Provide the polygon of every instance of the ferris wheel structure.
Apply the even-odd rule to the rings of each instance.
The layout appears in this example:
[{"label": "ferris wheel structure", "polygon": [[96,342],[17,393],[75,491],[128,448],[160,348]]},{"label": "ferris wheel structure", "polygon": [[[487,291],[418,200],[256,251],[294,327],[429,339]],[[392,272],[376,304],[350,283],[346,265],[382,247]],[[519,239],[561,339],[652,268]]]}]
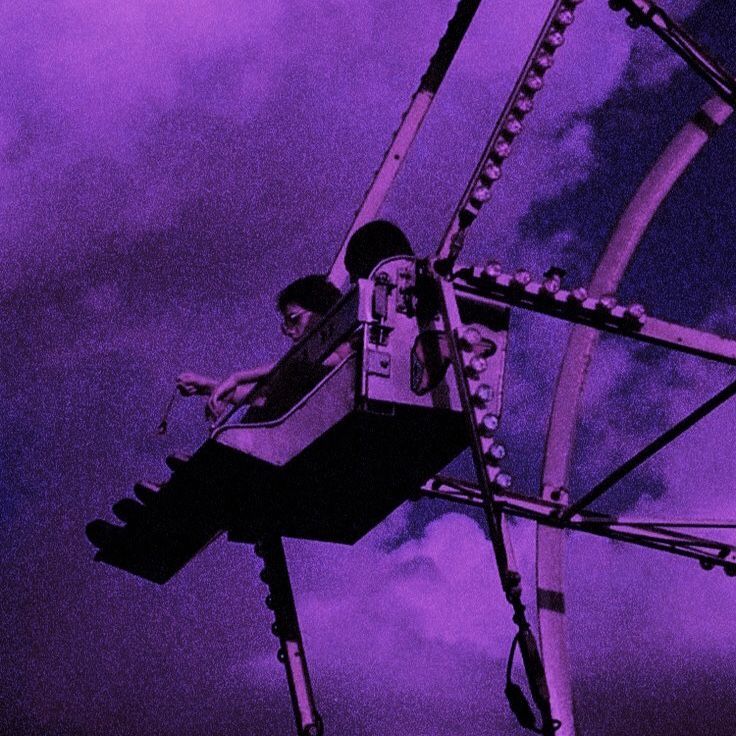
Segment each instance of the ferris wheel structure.
[{"label": "ferris wheel structure", "polygon": [[[549,736],[576,734],[567,639],[564,575],[565,539],[568,531],[591,534],[681,556],[736,577],[736,547],[704,535],[711,528],[736,528],[735,520],[635,519],[592,511],[589,506],[623,478],[736,394],[735,381],[667,430],[585,493],[570,492],[571,463],[587,374],[601,332],[727,365],[736,365],[736,340],[653,317],[640,303],[620,304],[616,293],[633,254],[667,194],[730,115],[736,98],[736,80],[660,7],[649,0],[610,0],[611,9],[625,12],[628,26],[649,28],[713,88],[715,95],[698,109],[661,154],[622,213],[588,285],[567,286],[561,269],[553,268],[537,279],[527,269],[505,270],[497,260],[466,266],[460,260],[468,231],[490,198],[517,137],[532,122],[535,98],[541,91],[583,0],[554,0],[432,258],[395,257],[378,265],[371,276],[349,289],[344,257],[351,234],[378,215],[481,1],[460,1],[336,254],[328,277],[346,292],[340,303],[281,360],[268,381],[289,381],[295,365],[316,364],[347,336],[358,347],[327,374],[320,374],[296,403],[278,415],[254,422],[237,406],[217,422],[207,442],[192,455],[170,455],[171,478],[164,484],[137,483],[134,499],[123,499],[112,507],[123,526],[96,519],[86,528],[99,560],[163,584],[220,533],[226,532],[230,541],[251,543],[264,562],[261,578],[270,587],[266,603],[274,613],[273,632],[280,642],[278,659],[284,664],[298,735],[319,736],[325,732],[310,680],[282,542],[283,536],[353,544],[407,499],[434,498],[481,509],[486,522],[495,566],[516,627],[507,671],[506,695],[521,727]],[[514,338],[511,315],[519,309],[573,324],[553,393],[540,487],[526,494],[513,487],[506,450],[497,435],[503,412],[507,348]],[[511,515],[536,522],[536,626],[529,620],[506,521]],[[473,483],[440,474],[449,461],[469,447],[476,475]],[[520,653],[533,706],[510,675],[515,651]],[[254,489],[246,502],[241,491],[245,484]],[[389,459],[401,455],[401,468]]]}]

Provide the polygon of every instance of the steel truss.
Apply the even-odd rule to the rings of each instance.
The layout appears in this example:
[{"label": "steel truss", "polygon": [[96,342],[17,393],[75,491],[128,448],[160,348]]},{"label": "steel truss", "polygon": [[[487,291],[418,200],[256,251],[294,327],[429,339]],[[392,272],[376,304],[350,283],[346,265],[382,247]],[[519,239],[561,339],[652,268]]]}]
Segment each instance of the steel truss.
[{"label": "steel truss", "polygon": [[[584,288],[563,289],[561,273],[551,269],[542,281],[535,281],[525,269],[505,274],[496,261],[482,268],[455,268],[446,277],[432,269],[438,263],[445,267],[447,259],[430,262],[426,272],[434,274],[451,358],[466,420],[478,483],[470,484],[447,478],[435,478],[423,486],[419,494],[483,508],[502,586],[514,612],[513,620],[520,630],[514,642],[519,644],[531,693],[542,720],[539,727],[525,702],[520,709],[506,687],[509,701],[522,725],[543,734],[553,734],[562,726],[553,709],[544,666],[534,635],[525,617],[521,594],[521,575],[511,565],[513,554],[502,516],[507,515],[523,516],[545,526],[586,532],[698,560],[706,570],[720,565],[729,576],[736,576],[736,548],[722,542],[695,536],[676,530],[680,526],[715,527],[734,526],[733,522],[630,520],[584,511],[586,505],[712,410],[736,394],[736,383],[730,385],[623,465],[571,507],[565,487],[545,489],[551,500],[508,493],[512,480],[499,466],[507,452],[494,438],[501,414],[510,306],[515,306],[571,322],[719,362],[736,366],[736,341],[649,317],[641,304],[621,306],[611,294],[594,299]],[[489,313],[496,312],[496,331],[485,335],[474,325],[463,324],[457,299],[474,303]],[[564,613],[564,597],[538,588],[538,597],[546,607]],[[418,292],[422,295],[421,280],[418,276]]]},{"label": "steel truss", "polygon": [[[675,528],[736,528],[736,521],[696,520],[631,519],[583,511],[563,519],[563,513],[569,508],[566,503],[567,495],[564,491],[557,491],[558,502],[507,491],[495,493],[494,500],[497,509],[502,513],[527,519],[550,527],[580,531],[603,537],[663,551],[697,560],[705,570],[721,566],[728,576],[736,576],[736,546],[705,538],[697,537],[677,532]],[[483,501],[478,485],[438,475],[420,488],[420,496],[481,508]]]},{"label": "steel truss", "polygon": [[[493,354],[483,355],[483,339],[474,343],[460,320],[457,297],[497,306],[508,325],[508,308],[512,306],[534,311],[577,324],[722,363],[736,366],[736,341],[649,317],[641,304],[618,305],[612,293],[601,292],[591,283],[592,296],[585,288],[562,289],[561,274],[552,270],[536,282],[525,269],[505,274],[498,263],[472,268],[455,268],[467,232],[491,194],[492,185],[501,177],[501,168],[537,94],[582,0],[555,0],[466,187],[425,276],[434,283],[440,298],[451,359],[467,422],[478,483],[473,484],[439,476],[427,482],[416,494],[481,508],[485,514],[500,579],[519,631],[513,645],[519,644],[532,697],[542,720],[539,726],[527,703],[515,704],[507,683],[507,696],[522,726],[546,735],[574,733],[569,685],[559,682],[570,678],[566,662],[543,661],[521,599],[521,583],[504,521],[507,515],[532,519],[548,531],[577,530],[698,560],[703,568],[722,567],[728,576],[736,575],[736,548],[725,543],[684,533],[679,528],[736,528],[736,521],[625,519],[584,510],[585,505],[704,415],[701,408],[632,459],[575,504],[569,505],[566,487],[544,484],[542,499],[509,492],[510,477],[498,466],[506,451],[493,439],[501,409],[506,332],[503,328],[494,337]],[[344,253],[348,237],[378,210],[420,128],[435,93],[478,5],[461,2],[448,30],[451,41],[442,40],[449,50],[434,87],[423,79],[350,228],[330,272],[332,281],[345,284]],[[647,0],[610,0],[611,8],[628,11],[627,23],[633,28],[648,26],[687,62],[730,105],[736,98],[736,80],[659,7]],[[544,589],[537,580],[537,606],[557,616],[542,626],[560,649],[564,607],[559,560],[543,574],[556,588]],[[691,121],[708,139],[731,112],[712,104],[713,110],[703,108]],[[491,359],[494,386],[499,389],[495,397],[480,401],[486,365],[478,372],[478,362]],[[289,681],[299,732],[303,734],[298,705],[290,673]],[[559,554],[560,537],[550,536],[545,542],[551,553]],[[736,391],[729,387],[711,401],[713,409]],[[550,697],[547,674],[553,664],[554,697]],[[307,712],[317,716],[309,687]],[[691,153],[693,158],[704,142],[700,140]],[[640,218],[642,233],[649,220]],[[306,662],[300,660],[306,680]],[[662,186],[661,197],[669,190]]]},{"label": "steel truss", "polygon": [[[458,268],[444,288],[444,294],[454,293],[489,306],[513,305],[561,319],[730,365],[736,365],[736,341],[672,323],[648,318],[642,305],[619,306],[613,297],[591,298],[584,289],[563,290],[559,274],[551,273],[541,282],[534,281],[524,269],[506,275],[495,261],[484,268]],[[700,520],[630,520],[587,511],[585,507],[601,496],[616,483],[697,422],[736,394],[736,382],[733,382],[616,469],[573,504],[568,504],[568,490],[561,487],[547,490],[548,499],[508,493],[504,488],[498,489],[499,470],[494,471],[493,480],[497,488],[493,496],[494,508],[498,511],[531,519],[548,526],[580,530],[678,554],[699,560],[705,569],[721,566],[729,576],[736,576],[736,547],[719,541],[700,538],[678,532],[674,528],[735,528],[736,521]],[[476,506],[482,505],[484,487],[443,477],[433,479],[422,487],[421,494]],[[448,313],[448,321],[460,325],[459,317]],[[462,365],[458,356],[452,355],[457,365]]]},{"label": "steel truss", "polygon": [[[549,272],[545,281],[535,285],[526,271],[504,276],[498,264],[470,271],[470,280],[496,286],[496,300],[565,318],[582,326],[574,328],[558,381],[545,452],[542,491],[543,500],[556,501],[565,493],[580,396],[598,331],[620,332],[645,341],[732,365],[733,343],[728,347],[719,337],[649,319],[640,304],[619,309],[613,295],[632,253],[657,208],[686,167],[729,116],[736,97],[736,80],[659,7],[648,0],[611,0],[611,9],[628,11],[627,24],[633,28],[648,26],[717,92],[718,97],[702,107],[663,154],[628,207],[590,285],[591,296],[582,288],[566,292],[561,289],[559,273]],[[460,200],[438,250],[435,271],[450,278],[468,232],[483,204],[491,199],[491,188],[501,175],[501,167],[526,115],[532,110],[532,97],[542,86],[542,77],[551,66],[553,50],[562,44],[564,30],[572,21],[578,1],[554,4]],[[564,540],[563,530],[540,519],[537,534],[537,603],[540,643],[553,720],[560,724],[560,736],[575,734],[569,660],[566,646],[562,548]],[[731,559],[725,547],[683,543],[683,535],[673,532],[655,525],[646,530],[608,527],[609,531],[628,541],[640,544],[647,535],[649,546],[693,557],[717,548],[715,559],[699,557],[705,568]],[[613,473],[594,490],[598,496],[618,479]],[[569,523],[588,501],[594,497],[590,494],[566,517]],[[658,449],[654,443],[632,460],[642,460]],[[732,561],[722,566],[729,574],[733,572]],[[607,528],[599,519],[593,529]],[[566,515],[563,508],[555,516]]]},{"label": "steel truss", "polygon": [[[482,508],[485,514],[500,579],[519,631],[513,643],[520,648],[532,698],[542,719],[539,726],[527,703],[519,704],[507,689],[507,696],[522,726],[546,735],[574,733],[569,685],[560,687],[560,679],[570,679],[566,662],[544,662],[521,600],[521,582],[504,522],[506,514],[531,519],[550,531],[577,530],[698,560],[703,568],[722,567],[728,576],[736,576],[736,547],[677,531],[683,528],[736,528],[736,521],[626,519],[587,511],[583,508],[631,470],[624,465],[571,507],[565,487],[544,485],[542,499],[509,492],[511,478],[498,467],[506,451],[493,438],[500,416],[509,306],[515,306],[585,326],[722,363],[736,366],[736,341],[649,317],[641,304],[618,305],[612,293],[589,294],[585,288],[562,289],[561,274],[552,270],[536,282],[525,269],[505,274],[498,263],[472,268],[455,268],[467,232],[491,194],[492,185],[501,177],[501,168],[542,84],[581,0],[555,0],[468,183],[424,278],[434,284],[442,310],[451,359],[466,418],[477,478],[477,485],[439,476],[427,482],[416,494]],[[443,41],[449,53],[432,61],[439,71],[435,84],[428,84],[425,75],[348,232],[329,274],[331,279],[342,286],[345,282],[344,255],[347,240],[354,230],[377,213],[421,124],[478,5],[462,1]],[[610,0],[612,10],[627,10],[630,27],[648,26],[675,51],[731,105],[736,99],[736,80],[659,7],[647,0]],[[460,318],[457,297],[497,306],[506,323],[491,340],[471,339]],[[304,712],[321,734],[321,725],[309,686],[303,690],[306,700],[299,701],[293,686],[293,670],[285,660],[299,733],[304,733]],[[561,616],[564,612],[564,594],[556,589],[545,590],[537,580],[537,607]],[[708,137],[719,127],[730,111],[703,109],[691,122]],[[692,415],[633,459],[630,466],[635,467],[700,418]],[[561,644],[562,618],[548,622],[549,640]],[[487,368],[498,391],[478,400],[489,385],[482,382]],[[299,637],[298,671],[309,682]],[[560,570],[545,570],[545,578],[560,587]],[[554,695],[551,699],[546,672],[554,663]],[[735,392],[730,386],[710,403],[718,405]],[[547,538],[549,551],[559,554],[559,537]]]}]

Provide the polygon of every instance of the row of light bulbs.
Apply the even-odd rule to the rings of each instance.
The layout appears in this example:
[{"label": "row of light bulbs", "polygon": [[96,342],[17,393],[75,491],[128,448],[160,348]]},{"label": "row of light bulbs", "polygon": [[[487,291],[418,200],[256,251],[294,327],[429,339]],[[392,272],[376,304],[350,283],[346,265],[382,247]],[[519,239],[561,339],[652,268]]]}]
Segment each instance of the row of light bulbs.
[{"label": "row of light bulbs", "polygon": [[[483,277],[499,283],[505,278],[510,288],[522,289],[531,296],[553,297],[557,295],[565,295],[567,302],[583,309],[599,311],[604,314],[611,314],[619,305],[616,296],[612,294],[605,294],[596,299],[590,297],[588,290],[581,286],[562,292],[562,276],[553,269],[547,273],[537,287],[530,272],[523,268],[518,269],[511,274],[505,274],[500,263],[496,261],[490,261],[481,271]],[[646,323],[647,315],[646,309],[642,304],[633,303],[620,309],[620,316],[630,322],[640,326]]]},{"label": "row of light bulbs", "polygon": [[500,488],[507,489],[512,485],[512,479],[510,475],[499,470],[498,464],[506,455],[506,446],[492,439],[499,425],[499,417],[491,411],[486,411],[494,397],[494,392],[491,385],[482,380],[489,367],[488,358],[495,350],[495,346],[488,345],[485,356],[478,348],[483,344],[483,337],[477,328],[470,326],[461,331],[459,340],[464,359],[465,375],[470,391],[471,400],[475,410],[478,432],[484,438],[491,441],[484,454],[487,472],[491,481]]},{"label": "row of light bulbs", "polygon": [[482,205],[490,199],[492,186],[501,176],[501,168],[505,159],[509,156],[512,142],[521,131],[523,118],[533,109],[533,99],[543,86],[543,76],[553,66],[555,52],[564,42],[564,33],[574,20],[574,9],[584,0],[564,0],[552,21],[548,31],[535,53],[525,77],[516,96],[510,104],[510,111],[498,130],[495,139],[491,143],[491,150],[483,168],[470,193],[469,200],[464,208],[465,219],[473,220]]}]

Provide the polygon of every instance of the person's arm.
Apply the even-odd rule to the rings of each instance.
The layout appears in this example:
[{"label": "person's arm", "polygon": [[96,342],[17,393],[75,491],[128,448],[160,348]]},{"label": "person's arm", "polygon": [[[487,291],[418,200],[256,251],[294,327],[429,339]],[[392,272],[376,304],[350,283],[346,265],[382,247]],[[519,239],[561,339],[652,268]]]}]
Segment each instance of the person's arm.
[{"label": "person's arm", "polygon": [[217,388],[226,382],[231,382],[235,385],[240,385],[248,383],[253,383],[271,372],[275,366],[275,362],[250,369],[235,372],[228,377],[215,388]]},{"label": "person's arm", "polygon": [[191,396],[195,395],[202,396],[209,396],[220,382],[216,379],[191,372],[182,372],[176,379],[176,387],[183,396]]},{"label": "person's arm", "polygon": [[356,351],[350,340],[339,344],[334,351],[323,360],[322,364],[327,367],[333,368],[343,361],[346,357]]},{"label": "person's arm", "polygon": [[224,412],[228,404],[236,404],[243,399],[254,383],[271,372],[275,364],[268,364],[251,369],[239,371],[232,374],[215,386],[207,403],[206,413],[216,418]]}]

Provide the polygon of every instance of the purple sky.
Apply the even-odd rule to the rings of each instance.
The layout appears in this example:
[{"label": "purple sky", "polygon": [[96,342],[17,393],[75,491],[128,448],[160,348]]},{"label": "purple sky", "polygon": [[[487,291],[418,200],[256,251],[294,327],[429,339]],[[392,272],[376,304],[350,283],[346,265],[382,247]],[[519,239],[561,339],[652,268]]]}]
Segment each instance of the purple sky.
[{"label": "purple sky", "polygon": [[[0,734],[244,734],[291,734],[291,711],[252,549],[217,542],[163,588],[93,562],[83,525],[131,490],[134,480],[165,478],[163,459],[171,450],[196,447],[205,436],[200,403],[177,405],[165,440],[152,434],[178,371],[194,368],[217,375],[275,358],[287,347],[277,328],[272,296],[296,275],[326,269],[452,11],[455,2],[195,2],[10,1],[0,8],[0,247],[3,256],[2,393],[6,429],[0,454],[2,590],[0,610]],[[425,502],[402,508],[353,548],[289,541],[287,547],[317,699],[330,734],[392,733],[398,736],[519,733],[503,699],[503,667],[513,631],[479,518]],[[621,209],[664,144],[710,92],[644,29],[634,34],[603,0],[586,1],[493,198],[473,228],[464,258],[481,261],[491,256],[539,272],[553,263],[568,269],[572,283],[585,281]],[[580,734],[733,734],[736,712],[733,620],[736,581],[690,562],[595,539],[574,538],[568,547],[570,636]],[[383,213],[404,228],[419,253],[432,253],[548,5],[547,0],[485,0]],[[658,215],[622,287],[624,297],[644,301],[657,315],[734,334],[732,237],[736,161],[732,120],[689,171]],[[605,338],[594,362],[575,469],[576,488],[585,488],[728,381],[729,370]],[[725,406],[623,484],[602,507],[639,514],[736,518],[734,490],[736,407]],[[523,488],[536,491],[551,389],[568,330],[545,319],[519,315],[514,321],[504,433],[509,449],[508,467]],[[671,0],[665,6],[735,70],[736,20],[720,0]],[[516,551],[530,577],[533,563],[533,528],[522,522],[513,527]]]}]

